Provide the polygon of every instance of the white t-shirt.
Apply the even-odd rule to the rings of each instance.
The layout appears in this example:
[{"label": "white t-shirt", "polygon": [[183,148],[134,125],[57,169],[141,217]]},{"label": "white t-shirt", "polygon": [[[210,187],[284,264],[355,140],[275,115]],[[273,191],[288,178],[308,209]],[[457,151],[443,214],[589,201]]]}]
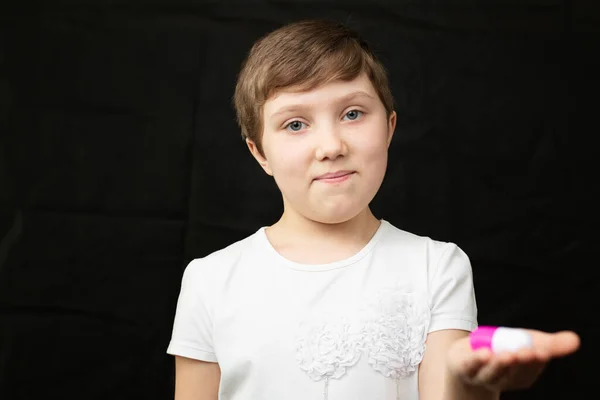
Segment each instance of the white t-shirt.
[{"label": "white t-shirt", "polygon": [[477,325],[477,312],[470,261],[465,253],[454,244],[437,241],[405,232],[382,220],[379,230],[362,250],[348,259],[323,265],[304,265],[287,260],[272,247],[263,227],[252,235],[221,250],[191,262],[184,272],[171,341],[167,353],[210,362],[218,362],[221,370],[219,400],[409,400],[418,399],[418,366],[425,350],[425,340],[428,332],[445,329],[474,330]]}]

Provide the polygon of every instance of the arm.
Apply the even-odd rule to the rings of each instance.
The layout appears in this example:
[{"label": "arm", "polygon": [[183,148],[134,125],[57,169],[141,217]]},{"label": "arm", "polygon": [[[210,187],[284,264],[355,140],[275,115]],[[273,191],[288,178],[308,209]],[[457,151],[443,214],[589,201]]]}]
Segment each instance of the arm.
[{"label": "arm", "polygon": [[175,400],[217,400],[221,376],[221,372],[213,344],[211,296],[210,283],[211,276],[207,270],[210,266],[204,259],[196,259],[190,263],[184,272],[173,325],[173,330],[167,353],[175,356]]},{"label": "arm", "polygon": [[469,340],[469,331],[475,328],[476,307],[470,262],[466,254],[455,245],[449,244],[442,253],[430,283],[432,298],[432,319],[426,343],[426,349],[419,370],[419,388],[422,400],[451,400],[455,399],[468,400],[497,400],[501,392],[528,388],[535,383],[549,360],[571,354],[579,348],[579,336],[571,331],[549,333],[533,330],[528,330],[533,340],[533,348],[510,352],[493,353],[487,349],[472,350]]},{"label": "arm", "polygon": [[426,344],[426,350],[422,361],[419,367],[419,391],[421,400],[452,400],[456,399],[465,400],[495,400],[499,399],[499,392],[495,392],[487,389],[481,386],[470,385],[461,379],[449,369],[448,356],[451,347],[461,339],[468,337],[469,332],[461,330],[448,329],[450,330],[441,330],[428,334]]},{"label": "arm", "polygon": [[469,258],[459,247],[451,243],[441,245],[437,244],[430,249],[434,252],[429,257],[437,262],[431,274],[430,285],[432,319],[426,341],[426,349],[419,370],[419,392],[422,400],[451,400],[455,399],[468,400],[495,400],[499,398],[498,394],[479,386],[469,385],[449,368],[449,353],[456,343],[460,343],[468,337],[470,331],[477,327],[477,309],[473,285],[472,272]]},{"label": "arm", "polygon": [[183,357],[175,356],[176,370],[175,395],[175,400],[217,400],[220,380],[220,369],[218,363],[206,362]]}]

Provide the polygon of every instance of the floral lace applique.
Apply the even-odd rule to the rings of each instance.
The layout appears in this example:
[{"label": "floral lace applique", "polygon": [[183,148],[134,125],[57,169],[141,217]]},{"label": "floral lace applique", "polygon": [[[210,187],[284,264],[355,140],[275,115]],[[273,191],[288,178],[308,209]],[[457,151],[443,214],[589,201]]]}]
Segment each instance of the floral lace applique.
[{"label": "floral lace applique", "polygon": [[346,372],[348,367],[355,365],[361,357],[361,351],[362,335],[354,329],[349,322],[343,319],[323,321],[308,325],[304,325],[298,338],[296,360],[301,369],[305,371],[309,377],[315,381],[325,380],[324,399],[328,400],[328,388],[330,379],[340,379]]},{"label": "floral lace applique", "polygon": [[316,321],[303,324],[297,339],[297,354],[296,359],[299,366],[314,381],[324,381],[324,399],[328,400],[328,389],[331,379],[340,379],[346,374],[347,369],[355,365],[363,354],[372,368],[386,377],[395,380],[398,391],[400,386],[399,381],[415,372],[423,358],[430,317],[429,303],[426,297],[399,287],[383,290],[366,304],[360,315],[360,324],[353,324],[346,318],[332,316],[331,318],[322,317]]},{"label": "floral lace applique", "polygon": [[407,377],[416,371],[423,358],[426,346],[425,345],[430,318],[430,312],[427,299],[415,293],[405,291],[399,288],[383,290],[376,299],[367,308],[367,321],[363,331],[365,339],[365,354],[372,368],[386,377],[396,381],[398,391],[400,379]]}]

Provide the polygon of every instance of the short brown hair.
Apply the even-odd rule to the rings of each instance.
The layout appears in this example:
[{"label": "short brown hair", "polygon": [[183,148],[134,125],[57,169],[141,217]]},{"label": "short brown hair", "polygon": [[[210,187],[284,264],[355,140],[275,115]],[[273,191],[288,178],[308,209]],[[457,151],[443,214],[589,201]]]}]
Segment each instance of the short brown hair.
[{"label": "short brown hair", "polygon": [[357,77],[362,73],[366,73],[374,87],[389,116],[394,108],[386,70],[361,37],[354,31],[339,23],[323,20],[307,20],[293,23],[283,26],[261,38],[254,44],[242,66],[235,89],[234,102],[238,122],[243,138],[252,140],[263,155],[261,142],[263,126],[262,112],[265,102],[279,90],[291,87],[297,87],[301,90],[310,90],[332,81],[341,80],[348,81]]}]

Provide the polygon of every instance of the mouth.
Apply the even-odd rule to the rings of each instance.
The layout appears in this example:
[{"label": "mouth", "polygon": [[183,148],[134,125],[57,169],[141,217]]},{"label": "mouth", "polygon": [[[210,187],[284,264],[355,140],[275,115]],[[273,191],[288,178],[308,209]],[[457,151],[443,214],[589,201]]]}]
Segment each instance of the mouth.
[{"label": "mouth", "polygon": [[335,183],[344,181],[350,178],[356,171],[342,170],[344,171],[338,171],[330,173],[324,174],[314,179],[318,181],[326,183]]}]

